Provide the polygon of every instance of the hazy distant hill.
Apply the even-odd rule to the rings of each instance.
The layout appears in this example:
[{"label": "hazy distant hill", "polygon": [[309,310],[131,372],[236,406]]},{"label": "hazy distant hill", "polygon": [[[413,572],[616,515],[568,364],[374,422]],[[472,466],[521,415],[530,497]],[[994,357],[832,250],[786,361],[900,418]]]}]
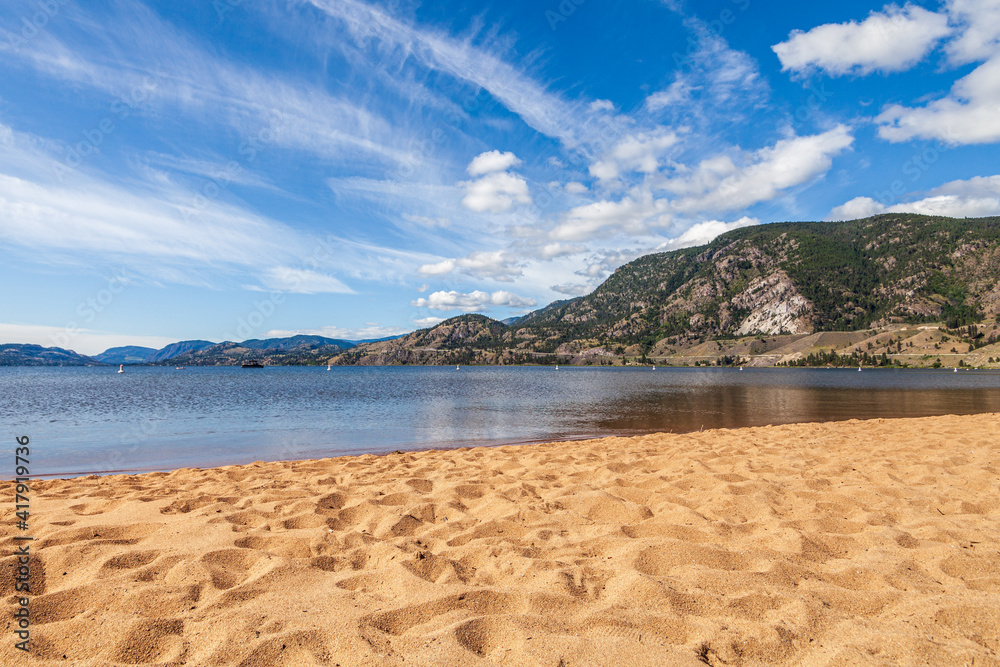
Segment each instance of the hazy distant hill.
[{"label": "hazy distant hill", "polygon": [[48,348],[31,344],[5,344],[0,346],[0,366],[100,366],[102,363],[93,358],[60,348]]},{"label": "hazy distant hill", "polygon": [[275,350],[288,351],[314,348],[318,346],[329,345],[336,346],[342,349],[353,347],[356,343],[338,339],[333,339],[315,335],[298,335],[286,338],[266,339],[251,339],[238,344],[242,347],[257,350]]},{"label": "hazy distant hill", "polygon": [[225,342],[202,349],[188,352],[172,358],[167,362],[159,362],[174,365],[206,366],[237,365],[250,360],[271,365],[293,365],[326,363],[327,359],[355,346],[353,342],[317,336],[300,335],[281,339],[248,340],[241,343]]},{"label": "hazy distant hill", "polygon": [[450,319],[429,329],[423,329],[393,340],[359,345],[334,358],[333,363],[343,365],[437,365],[460,364],[487,364],[500,362],[497,352],[505,347],[504,335],[510,329],[502,323],[482,315],[465,315]]},{"label": "hazy distant hill", "polygon": [[[1000,310],[1000,218],[958,219],[902,214],[892,214],[845,222],[767,224],[728,232],[705,246],[649,255],[622,266],[590,295],[554,303],[506,324],[481,316],[462,316],[387,343],[361,345],[335,358],[334,364],[553,363],[620,363],[625,356],[669,357],[688,354],[713,364],[741,339],[840,331],[851,332],[905,330],[915,339],[909,342],[932,357],[962,354],[962,348],[993,344],[994,318]],[[940,321],[949,331],[925,350],[916,325]],[[860,336],[864,350],[890,352],[886,342]],[[806,347],[789,355],[818,353]],[[859,344],[844,338],[844,349]],[[773,361],[791,361],[775,353]],[[904,350],[894,348],[892,352],[905,357]]]},{"label": "hazy distant hill", "polygon": [[209,341],[194,340],[190,341],[183,341],[171,344],[159,350],[151,348],[136,346],[130,346],[111,348],[100,354],[93,357],[102,362],[112,364],[142,364],[168,360],[180,354],[194,350],[204,349],[216,344]]},{"label": "hazy distant hill", "polygon": [[108,349],[104,352],[94,356],[93,358],[103,363],[112,364],[136,364],[145,363],[157,350],[150,348],[138,346],[125,346]]},{"label": "hazy distant hill", "polygon": [[171,344],[157,351],[146,360],[147,363],[153,363],[168,360],[185,353],[193,351],[202,350],[215,345],[213,342],[201,340],[189,340]]}]

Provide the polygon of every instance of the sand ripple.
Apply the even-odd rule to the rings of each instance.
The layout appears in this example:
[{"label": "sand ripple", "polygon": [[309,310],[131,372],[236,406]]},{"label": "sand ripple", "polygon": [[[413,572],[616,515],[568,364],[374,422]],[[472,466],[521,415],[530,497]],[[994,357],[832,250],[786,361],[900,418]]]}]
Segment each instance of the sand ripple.
[{"label": "sand ripple", "polygon": [[[15,655],[10,638],[14,559],[0,558],[8,638],[0,649],[2,664],[145,665],[730,665],[797,664],[848,665],[950,664],[1000,665],[1000,415],[785,426],[526,446],[369,456],[37,483],[34,495],[33,656]],[[6,554],[13,552],[11,503],[6,503],[0,537]]]}]

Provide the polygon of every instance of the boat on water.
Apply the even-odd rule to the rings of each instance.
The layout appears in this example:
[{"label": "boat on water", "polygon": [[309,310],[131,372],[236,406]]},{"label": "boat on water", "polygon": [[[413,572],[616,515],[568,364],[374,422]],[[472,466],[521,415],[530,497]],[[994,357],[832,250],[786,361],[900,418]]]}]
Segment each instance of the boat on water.
[{"label": "boat on water", "polygon": [[123,365],[120,365],[119,370],[116,372],[120,374],[124,373]]},{"label": "boat on water", "polygon": [[264,366],[258,362],[254,361],[242,363],[241,367],[245,369],[248,368],[263,368]]}]

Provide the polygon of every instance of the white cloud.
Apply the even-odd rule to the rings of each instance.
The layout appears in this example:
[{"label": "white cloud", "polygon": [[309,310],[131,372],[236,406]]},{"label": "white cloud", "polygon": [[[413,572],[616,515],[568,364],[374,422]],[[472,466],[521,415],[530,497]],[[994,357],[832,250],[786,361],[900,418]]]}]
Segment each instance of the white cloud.
[{"label": "white cloud", "polygon": [[1000,0],[948,0],[946,7],[952,22],[958,26],[959,34],[947,44],[946,51],[954,64],[962,64],[987,60],[1000,51]]},{"label": "white cloud", "polygon": [[284,292],[304,294],[327,293],[336,293],[351,294],[356,293],[341,281],[334,277],[310,270],[279,266],[267,270],[261,280],[266,287],[272,290]]},{"label": "white cloud", "polygon": [[589,169],[591,175],[604,182],[616,180],[625,172],[655,173],[659,168],[661,160],[668,149],[678,142],[677,134],[662,129],[652,133],[641,133],[629,136],[623,139],[602,157],[602,159],[591,165]]},{"label": "white cloud", "polygon": [[470,293],[463,293],[455,291],[441,291],[432,293],[428,298],[421,298],[411,302],[412,306],[440,310],[461,310],[468,312],[491,307],[510,307],[519,308],[536,306],[537,302],[531,299],[527,299],[506,291],[498,291],[491,293],[478,290]]},{"label": "white cloud", "polygon": [[470,210],[481,213],[485,212],[500,213],[510,210],[516,204],[531,204],[532,200],[526,181],[520,176],[506,172],[492,172],[479,179],[465,184],[467,194],[462,200],[462,204]]},{"label": "white cloud", "polygon": [[692,226],[679,236],[668,240],[659,246],[656,250],[674,250],[707,244],[723,233],[736,229],[761,224],[759,219],[745,216],[733,222],[728,223],[715,220],[702,222]]},{"label": "white cloud", "polygon": [[954,217],[983,217],[1000,215],[1000,175],[986,177],[976,177],[972,179],[952,181],[930,191],[925,198],[909,202],[900,203],[888,206],[869,197],[858,197],[832,210],[827,219],[834,220],[845,220],[862,218],[883,213],[914,213],[928,215]]},{"label": "white cloud", "polygon": [[571,209],[564,215],[562,221],[549,233],[552,239],[560,241],[584,241],[597,235],[623,231],[632,235],[648,233],[651,219],[656,216],[666,214],[667,200],[654,200],[649,192],[637,191],[618,201],[603,200]]},{"label": "white cloud", "polygon": [[832,75],[867,74],[873,71],[901,71],[911,68],[943,40],[949,63],[954,66],[983,61],[977,69],[955,82],[948,96],[915,107],[893,104],[877,115],[878,137],[893,142],[905,142],[916,138],[941,140],[954,146],[1000,142],[1000,0],[945,0],[942,12],[935,13],[910,4],[902,8],[890,4],[880,12],[873,12],[865,21],[822,25],[807,32],[793,31],[789,40],[773,47],[785,69],[799,72],[821,69]]},{"label": "white cloud", "polygon": [[550,289],[558,293],[571,297],[583,296],[590,293],[594,289],[593,286],[586,284],[568,284],[551,285]]},{"label": "white cloud", "polygon": [[953,195],[941,195],[929,197],[915,202],[895,205],[886,210],[889,212],[909,212],[934,216],[961,217],[983,217],[1000,215],[1000,195],[995,194],[991,197],[965,197]]},{"label": "white cloud", "polygon": [[647,109],[653,112],[659,111],[665,108],[685,103],[690,100],[692,92],[695,88],[686,79],[679,77],[665,89],[654,93],[648,96],[644,103]]},{"label": "white cloud", "polygon": [[633,248],[631,249],[617,249],[600,251],[590,258],[585,268],[575,272],[580,276],[588,279],[591,284],[595,284],[605,278],[616,269],[654,250],[646,248]]},{"label": "white cloud", "polygon": [[481,153],[472,160],[467,169],[468,173],[474,177],[489,173],[500,171],[505,171],[520,164],[521,160],[516,157],[514,153],[510,152],[506,152],[502,153],[497,150]]},{"label": "white cloud", "polygon": [[437,263],[423,265],[419,267],[418,272],[423,275],[432,276],[437,276],[449,274],[456,268],[456,259],[447,259]]},{"label": "white cloud", "polygon": [[6,343],[39,345],[45,347],[58,347],[89,356],[99,354],[113,347],[120,347],[132,345],[159,349],[173,343],[177,340],[159,336],[134,336],[79,328],[71,324],[63,327],[6,323],[0,323],[0,339]]},{"label": "white cloud", "polygon": [[446,275],[458,270],[469,275],[506,282],[511,282],[515,278],[522,275],[522,270],[518,262],[508,251],[475,251],[466,257],[457,259],[447,259],[437,263],[423,265],[417,270],[421,275],[430,276],[437,276]]},{"label": "white cloud", "polygon": [[565,184],[564,188],[567,193],[572,194],[583,194],[588,192],[588,188],[581,183],[573,181]]},{"label": "white cloud", "polygon": [[945,15],[929,11],[909,3],[903,8],[890,4],[880,12],[873,12],[862,22],[852,21],[841,24],[825,24],[804,32],[796,30],[791,33],[788,40],[772,47],[781,62],[784,71],[805,72],[814,69],[820,69],[834,76],[850,74],[867,74],[875,71],[892,72],[907,70],[926,56],[938,42],[950,34],[952,30]]},{"label": "white cloud", "polygon": [[[672,163],[673,177],[664,177],[658,172],[648,174],[642,184],[631,189],[627,195],[616,201],[606,199],[575,207],[566,212],[548,235],[551,240],[575,242],[621,233],[637,236],[650,233],[654,229],[710,212],[739,210],[760,202],[772,200],[788,189],[804,184],[826,173],[832,165],[833,158],[853,143],[853,136],[846,126],[840,125],[824,133],[780,140],[773,145],[744,156],[747,166],[741,167],[727,154],[706,159],[693,168]],[[654,169],[656,162],[643,163],[649,156],[644,150],[645,142],[623,142],[630,149],[614,155],[624,164],[630,161],[641,169]],[[674,198],[656,196],[661,192],[670,193]],[[604,176],[612,176],[610,169]]]},{"label": "white cloud", "polygon": [[885,109],[875,120],[879,123],[878,136],[892,142],[902,142],[917,138],[938,139],[951,144],[979,144],[1000,141],[1000,53],[954,84],[948,96],[931,102],[922,107],[908,107],[893,105]]},{"label": "white cloud", "polygon": [[832,159],[852,144],[854,139],[849,129],[842,124],[825,133],[780,140],[772,146],[757,151],[751,157],[751,163],[741,170],[727,157],[723,156],[704,161],[691,173],[667,182],[662,187],[685,196],[671,204],[674,210],[687,213],[735,210],[775,198],[781,191],[805,183],[829,170],[832,165]]},{"label": "white cloud", "polygon": [[827,217],[827,220],[855,220],[870,217],[884,212],[886,207],[872,198],[864,196],[860,196],[852,199],[841,206],[835,207]]},{"label": "white cloud", "polygon": [[349,328],[333,326],[312,329],[292,330],[270,330],[261,337],[268,338],[285,338],[297,335],[313,335],[336,339],[352,341],[384,338],[402,335],[410,332],[410,330],[398,327],[388,326],[383,326],[366,322],[364,327],[356,328]]},{"label": "white cloud", "polygon": [[421,328],[429,328],[434,326],[444,321],[444,318],[435,317],[431,316],[432,317],[419,318],[413,320],[414,324]]},{"label": "white cloud", "polygon": [[589,109],[594,112],[600,112],[604,111],[613,112],[615,109],[614,103],[609,100],[603,99],[593,101],[589,106]]},{"label": "white cloud", "polygon": [[570,244],[554,242],[545,244],[539,249],[539,256],[544,259],[548,260],[560,257],[578,254],[587,251],[586,246],[579,244]]}]

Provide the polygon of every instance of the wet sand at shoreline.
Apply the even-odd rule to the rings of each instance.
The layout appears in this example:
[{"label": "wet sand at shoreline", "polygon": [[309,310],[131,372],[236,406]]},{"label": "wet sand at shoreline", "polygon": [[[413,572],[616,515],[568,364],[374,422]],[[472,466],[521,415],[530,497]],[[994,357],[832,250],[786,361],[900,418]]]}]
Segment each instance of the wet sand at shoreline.
[{"label": "wet sand at shoreline", "polygon": [[1000,414],[775,426],[530,445],[395,454],[33,482],[31,497],[31,656],[14,649],[15,518],[8,500],[1,530],[5,638],[0,663],[33,665],[558,665],[1000,664]]}]

